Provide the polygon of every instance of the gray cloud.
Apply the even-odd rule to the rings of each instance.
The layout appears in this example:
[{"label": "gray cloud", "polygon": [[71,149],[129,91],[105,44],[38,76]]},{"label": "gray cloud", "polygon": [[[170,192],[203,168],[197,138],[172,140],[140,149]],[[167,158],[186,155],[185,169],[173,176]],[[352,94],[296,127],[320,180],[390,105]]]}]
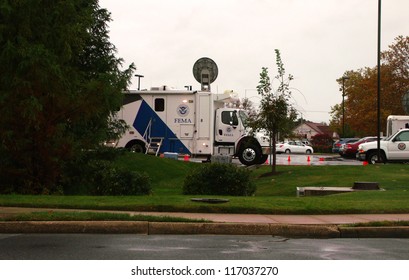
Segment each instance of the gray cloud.
[{"label": "gray cloud", "polygon": [[[199,88],[192,74],[192,68],[195,61],[204,56],[211,57],[219,66],[219,75],[212,87],[213,91],[222,92],[228,88],[240,92],[240,96],[255,96],[260,71],[263,66],[269,67],[272,77],[276,73],[274,49],[280,49],[287,72],[295,76],[292,86],[297,89],[294,93],[294,103],[305,119],[328,122],[330,107],[342,101],[336,80],[347,70],[376,65],[377,37],[377,0],[256,0],[101,0],[100,5],[112,13],[113,22],[110,23],[111,39],[118,49],[118,56],[125,59],[126,64],[134,62],[138,68],[137,72],[146,76],[141,81],[142,87],[147,88],[160,85],[167,85],[181,88],[187,84]],[[382,48],[386,49],[398,35],[409,36],[409,29],[407,14],[409,7],[409,0],[390,0],[382,2]],[[133,87],[136,88],[137,80],[133,79]]]}]

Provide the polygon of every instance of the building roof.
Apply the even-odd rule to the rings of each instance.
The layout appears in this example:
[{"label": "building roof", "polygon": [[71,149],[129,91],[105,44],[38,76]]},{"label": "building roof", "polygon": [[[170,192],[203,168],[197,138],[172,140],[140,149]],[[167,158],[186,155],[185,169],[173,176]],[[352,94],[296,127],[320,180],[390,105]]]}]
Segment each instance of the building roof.
[{"label": "building roof", "polygon": [[309,126],[319,134],[326,134],[332,137],[333,133],[328,125],[320,123],[306,122],[304,123]]},{"label": "building roof", "polygon": [[299,125],[300,126],[302,125],[310,127],[312,131],[313,131],[317,134],[323,134],[333,137],[333,131],[331,131],[331,129],[328,125],[321,123],[316,123],[308,121],[305,122]]}]

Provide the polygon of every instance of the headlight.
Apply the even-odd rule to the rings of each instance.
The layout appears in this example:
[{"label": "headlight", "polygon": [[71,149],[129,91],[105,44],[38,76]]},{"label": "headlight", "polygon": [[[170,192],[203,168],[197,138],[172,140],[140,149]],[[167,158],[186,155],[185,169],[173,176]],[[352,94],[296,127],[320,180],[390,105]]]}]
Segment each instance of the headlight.
[{"label": "headlight", "polygon": [[108,140],[104,142],[104,146],[108,147],[112,147],[113,148],[117,146],[118,142],[117,140]]}]

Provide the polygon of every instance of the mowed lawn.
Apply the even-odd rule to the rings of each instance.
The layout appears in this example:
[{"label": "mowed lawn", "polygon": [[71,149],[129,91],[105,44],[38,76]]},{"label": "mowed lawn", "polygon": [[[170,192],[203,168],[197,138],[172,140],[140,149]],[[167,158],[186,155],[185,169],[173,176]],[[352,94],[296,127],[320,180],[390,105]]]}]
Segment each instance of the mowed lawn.
[{"label": "mowed lawn", "polygon": [[[41,207],[64,208],[101,209],[145,211],[219,212],[232,213],[290,214],[384,213],[409,213],[409,164],[395,164],[356,166],[277,166],[278,174],[273,176],[264,176],[270,171],[271,167],[265,165],[253,170],[251,176],[257,186],[257,193],[251,197],[213,196],[204,196],[182,195],[182,189],[185,178],[194,168],[198,168],[201,164],[161,158],[140,154],[126,153],[116,161],[116,165],[149,174],[153,190],[152,195],[111,197],[107,196],[67,196],[49,195],[39,196],[17,195],[0,195],[0,205],[7,206]],[[296,187],[315,186],[324,186],[351,187],[355,181],[378,182],[384,191],[363,191],[325,196],[305,197],[296,197]],[[190,199],[199,198],[220,198],[229,199],[227,203],[214,204],[210,203],[196,202]]]}]

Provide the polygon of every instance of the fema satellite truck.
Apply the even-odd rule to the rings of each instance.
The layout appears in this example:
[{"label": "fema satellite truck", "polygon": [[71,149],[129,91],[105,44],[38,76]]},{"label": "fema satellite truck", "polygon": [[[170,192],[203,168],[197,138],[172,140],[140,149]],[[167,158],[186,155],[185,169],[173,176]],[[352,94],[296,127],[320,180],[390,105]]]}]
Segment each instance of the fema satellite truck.
[{"label": "fema satellite truck", "polygon": [[215,94],[210,91],[210,85],[217,75],[217,66],[210,58],[202,58],[195,63],[194,70],[195,77],[201,84],[201,91],[196,91],[189,89],[175,90],[165,86],[145,90],[129,91],[125,92],[123,105],[116,117],[123,120],[128,124],[129,130],[116,142],[116,147],[124,147],[136,152],[149,153],[157,155],[162,154],[169,154],[188,155],[209,160],[212,155],[221,155],[238,157],[241,163],[245,165],[261,164],[266,161],[270,151],[268,138],[260,135],[254,136],[249,133],[250,129],[246,127],[247,114],[243,109],[231,108],[225,105],[232,102],[235,97],[230,94]]}]

